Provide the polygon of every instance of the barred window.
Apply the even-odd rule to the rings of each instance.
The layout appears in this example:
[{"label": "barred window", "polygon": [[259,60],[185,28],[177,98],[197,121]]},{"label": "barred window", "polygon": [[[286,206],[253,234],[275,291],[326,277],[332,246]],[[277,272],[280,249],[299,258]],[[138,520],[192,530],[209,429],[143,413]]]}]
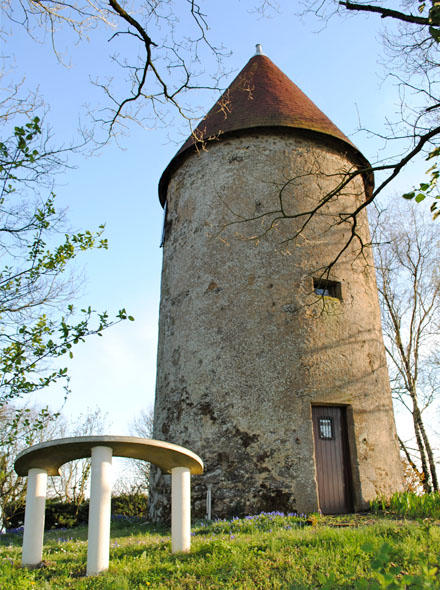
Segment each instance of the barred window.
[{"label": "barred window", "polygon": [[334,429],[333,418],[329,417],[322,417],[318,419],[319,433],[319,438],[325,440],[334,440]]}]

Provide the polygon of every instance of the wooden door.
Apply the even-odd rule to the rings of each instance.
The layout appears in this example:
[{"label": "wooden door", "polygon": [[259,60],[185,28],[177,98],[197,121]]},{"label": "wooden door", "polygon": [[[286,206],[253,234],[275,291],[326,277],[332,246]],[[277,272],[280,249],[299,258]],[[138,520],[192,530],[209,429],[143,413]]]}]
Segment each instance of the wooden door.
[{"label": "wooden door", "polygon": [[314,434],[316,468],[318,484],[319,502],[322,513],[329,514],[345,513],[353,510],[352,501],[352,495],[351,476],[345,408],[333,406],[312,406],[312,414]]}]

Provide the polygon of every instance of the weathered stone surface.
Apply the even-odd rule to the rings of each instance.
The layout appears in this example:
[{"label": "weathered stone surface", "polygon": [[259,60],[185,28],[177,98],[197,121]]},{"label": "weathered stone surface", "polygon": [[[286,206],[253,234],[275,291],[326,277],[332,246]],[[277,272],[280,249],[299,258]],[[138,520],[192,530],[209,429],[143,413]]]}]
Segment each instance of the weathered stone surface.
[{"label": "weathered stone surface", "polygon": [[[163,263],[154,437],[184,446],[201,456],[205,464],[205,475],[193,478],[194,515],[204,516],[207,485],[212,484],[212,515],[218,517],[276,509],[305,512],[318,510],[311,405],[345,405],[348,409],[348,426],[355,509],[363,509],[376,494],[386,494],[401,488],[402,478],[382,336],[374,269],[369,248],[359,256],[359,243],[356,239],[333,267],[329,278],[341,283],[342,299],[315,296],[312,279],[322,277],[322,269],[336,258],[349,235],[350,225],[340,222],[339,214],[365,198],[362,179],[358,177],[338,196],[320,210],[295,240],[290,239],[301,227],[305,219],[277,219],[278,215],[260,217],[267,212],[280,210],[280,190],[287,215],[314,208],[337,184],[338,176],[355,166],[333,141],[296,131],[252,131],[208,144],[207,150],[192,153],[172,175],[168,188],[168,214]],[[167,479],[155,470],[152,478],[151,515],[158,519],[168,517]],[[368,244],[369,232],[365,211],[359,215],[358,235]]]}]

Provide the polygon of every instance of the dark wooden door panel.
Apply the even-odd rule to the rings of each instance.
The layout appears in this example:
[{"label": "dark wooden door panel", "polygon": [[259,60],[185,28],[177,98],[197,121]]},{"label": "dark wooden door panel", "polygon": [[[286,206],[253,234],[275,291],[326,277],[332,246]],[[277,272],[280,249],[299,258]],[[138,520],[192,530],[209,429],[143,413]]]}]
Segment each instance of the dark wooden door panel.
[{"label": "dark wooden door panel", "polygon": [[346,426],[345,408],[333,406],[313,406],[312,412],[315,446],[315,455],[320,509],[325,514],[332,514],[348,512],[352,511],[351,488],[351,481],[349,464],[348,441]]}]

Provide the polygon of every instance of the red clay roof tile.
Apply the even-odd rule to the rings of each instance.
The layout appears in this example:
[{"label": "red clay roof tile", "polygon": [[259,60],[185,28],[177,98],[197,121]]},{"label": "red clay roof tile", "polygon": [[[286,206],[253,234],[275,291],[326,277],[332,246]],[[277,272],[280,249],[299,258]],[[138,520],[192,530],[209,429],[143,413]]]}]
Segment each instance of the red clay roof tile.
[{"label": "red clay roof tile", "polygon": [[197,141],[204,140],[232,131],[263,126],[285,126],[321,132],[338,138],[354,147],[350,141],[282,71],[266,55],[254,55],[202,121],[177,154],[181,153]]},{"label": "red clay roof tile", "polygon": [[364,160],[363,156],[351,142],[305,94],[265,55],[255,55],[249,61],[176,154],[162,176],[159,187],[160,198],[163,205],[165,200],[169,174],[177,158],[194,145],[230,132],[261,127],[288,127],[308,130],[334,137],[349,145]]}]

